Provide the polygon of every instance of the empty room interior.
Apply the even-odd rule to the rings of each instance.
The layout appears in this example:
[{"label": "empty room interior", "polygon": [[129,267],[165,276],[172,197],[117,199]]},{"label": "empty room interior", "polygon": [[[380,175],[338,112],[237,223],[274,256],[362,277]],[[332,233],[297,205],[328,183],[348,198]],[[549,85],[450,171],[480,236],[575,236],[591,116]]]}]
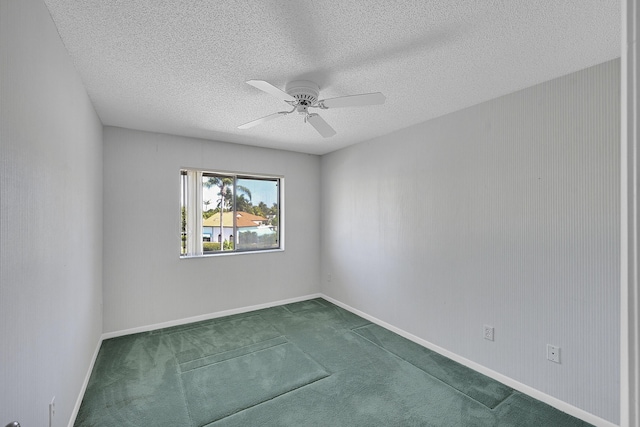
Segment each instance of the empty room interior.
[{"label": "empty room interior", "polygon": [[0,0],[0,425],[15,421],[22,426],[229,426],[233,425],[628,426],[625,353],[626,273],[623,129],[623,10],[629,2],[613,0],[519,1],[195,1]]}]

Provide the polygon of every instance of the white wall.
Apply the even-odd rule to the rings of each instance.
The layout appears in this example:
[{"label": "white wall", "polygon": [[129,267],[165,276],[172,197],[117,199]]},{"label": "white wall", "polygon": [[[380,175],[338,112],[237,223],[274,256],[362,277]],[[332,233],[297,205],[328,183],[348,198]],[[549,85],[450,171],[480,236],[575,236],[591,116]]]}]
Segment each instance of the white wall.
[{"label": "white wall", "polygon": [[66,425],[69,421],[102,331],[102,127],[45,6],[41,0],[0,0],[0,426],[17,419],[23,426],[48,426],[48,404],[55,395],[57,411],[55,426]]},{"label": "white wall", "polygon": [[[616,424],[619,418],[619,118],[619,61],[612,61],[367,142],[322,156],[322,291],[327,295],[474,362]],[[546,343],[561,346],[561,365],[546,360]],[[495,326],[495,343],[482,339],[482,324]]]},{"label": "white wall", "polygon": [[[116,128],[105,127],[104,157],[104,332],[113,332],[307,295],[319,291],[320,160],[318,156]],[[180,239],[180,186],[179,171],[183,167],[285,176],[284,215],[285,251],[184,259],[179,259]]]}]

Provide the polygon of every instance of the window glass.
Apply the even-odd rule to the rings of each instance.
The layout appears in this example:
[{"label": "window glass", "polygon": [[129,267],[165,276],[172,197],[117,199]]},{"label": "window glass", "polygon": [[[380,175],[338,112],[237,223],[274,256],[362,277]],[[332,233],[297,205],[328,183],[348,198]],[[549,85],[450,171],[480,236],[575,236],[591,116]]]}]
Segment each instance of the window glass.
[{"label": "window glass", "polygon": [[238,178],[236,187],[236,224],[238,236],[237,245],[239,250],[273,249],[279,247],[279,228],[280,224],[278,180],[270,179]]},{"label": "window glass", "polygon": [[253,176],[190,170],[181,170],[181,256],[195,256],[228,252],[255,251],[280,248],[281,221],[280,208],[281,210],[280,195],[281,178]]}]

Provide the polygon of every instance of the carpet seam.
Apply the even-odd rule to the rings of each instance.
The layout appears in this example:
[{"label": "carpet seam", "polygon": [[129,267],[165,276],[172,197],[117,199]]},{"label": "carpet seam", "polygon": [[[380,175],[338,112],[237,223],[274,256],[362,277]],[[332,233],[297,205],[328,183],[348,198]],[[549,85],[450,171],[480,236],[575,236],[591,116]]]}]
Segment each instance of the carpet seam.
[{"label": "carpet seam", "polygon": [[[224,317],[220,318],[212,319],[205,320],[200,322],[196,325],[191,326],[187,325],[182,325],[174,326],[168,329],[177,328],[173,331],[166,331],[158,332],[164,334],[169,335],[206,327],[212,325],[217,325],[231,322],[237,320],[241,320],[248,319],[254,317],[258,317],[262,318],[262,316],[258,313],[230,319],[222,320]],[[232,316],[241,316],[248,313],[242,313]]]},{"label": "carpet seam", "polygon": [[227,418],[238,414],[241,412],[248,410],[266,403],[285,395],[311,385],[317,382],[325,379],[331,377],[331,373],[327,373],[327,375],[307,383],[281,393],[270,398],[244,408],[239,409],[220,418],[211,421],[205,424],[200,425],[199,427],[208,427],[215,423],[223,420]]},{"label": "carpet seam", "polygon": [[492,411],[503,402],[509,398],[513,393],[513,389],[510,388],[511,391],[508,396],[503,399],[496,404],[493,408],[468,395],[462,391],[450,384],[437,377],[398,355],[383,347],[379,345],[362,335],[358,333],[355,329],[359,329],[363,327],[356,328],[352,328],[350,331],[356,335],[369,342],[375,346],[383,350],[414,367],[432,378],[440,382],[460,394],[482,405],[488,409]]},{"label": "carpet seam", "polygon": [[504,399],[497,404],[494,408],[488,408],[492,411],[496,411],[502,404],[508,400],[513,397],[517,390],[511,389],[511,393]]},{"label": "carpet seam", "polygon": [[234,358],[228,359],[199,367],[183,372],[186,373],[191,372],[195,370],[207,367],[210,367],[217,364],[227,362],[234,359],[254,354],[280,346],[288,344],[292,344],[288,340],[287,342],[279,344],[252,352],[241,355]]},{"label": "carpet seam", "polygon": [[183,382],[182,375],[179,362],[176,356],[176,351],[172,341],[167,335],[165,338],[168,342],[173,352],[174,356],[173,358],[176,364],[176,372],[179,380],[180,392],[183,398],[185,410],[189,419],[189,423],[192,427],[194,425],[193,418],[190,411],[185,391],[185,387]]},{"label": "carpet seam", "polygon": [[239,350],[255,345],[277,339],[285,336],[280,331],[276,331],[281,334],[279,335],[262,341],[258,341],[254,343],[248,344],[237,348],[216,353],[212,353],[201,357],[183,362],[177,362],[181,365],[194,362],[200,360],[216,355],[222,355],[234,351]]},{"label": "carpet seam", "polygon": [[329,376],[333,374],[334,373],[325,366],[318,361],[307,352],[299,346],[294,342],[292,341],[288,341],[308,358],[311,360],[323,369]]},{"label": "carpet seam", "polygon": [[[238,349],[263,342],[283,336],[284,334],[274,326],[274,325],[267,321],[259,315],[249,316],[245,318],[254,317],[259,317],[273,329],[278,335],[263,341],[246,345],[247,346],[238,347]],[[181,365],[205,358],[217,354],[224,354],[224,353],[236,350],[236,349],[216,353],[212,353],[205,356],[181,362],[177,357],[178,352],[176,354],[176,358],[179,364]],[[179,333],[192,334],[193,329],[203,328],[203,326],[198,326],[200,327],[194,328],[186,329],[178,331],[172,332],[166,334],[167,336]],[[201,345],[195,344],[200,342],[202,340],[195,338],[197,337],[192,337],[192,343],[194,347],[195,347],[203,353],[205,352]],[[215,330],[211,332],[215,334]],[[225,322],[219,322],[222,323],[227,323]]]},{"label": "carpet seam", "polygon": [[[250,352],[246,353],[227,359],[222,360],[204,365],[196,367],[191,369],[184,370],[180,369],[182,374],[198,369],[214,365],[232,360],[245,356],[256,353],[261,351],[271,349],[283,345],[290,343],[283,334],[279,336],[271,339],[275,339],[280,337],[284,337],[286,341],[263,348]],[[237,349],[231,350],[224,352],[220,353],[216,353],[212,355],[206,356],[202,358],[195,359],[191,361],[185,362],[182,364],[190,363],[197,360],[201,360],[207,357],[215,355],[219,355],[237,350],[251,346],[252,345],[240,347]],[[262,341],[260,342],[265,342],[270,340]]]}]

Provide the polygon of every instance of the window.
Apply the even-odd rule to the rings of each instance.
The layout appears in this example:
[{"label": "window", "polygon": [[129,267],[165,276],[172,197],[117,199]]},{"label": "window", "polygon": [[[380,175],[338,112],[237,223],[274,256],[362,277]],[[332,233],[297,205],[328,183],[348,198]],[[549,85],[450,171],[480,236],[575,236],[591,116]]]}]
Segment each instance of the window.
[{"label": "window", "polygon": [[281,248],[281,203],[280,198],[281,178],[185,169],[180,171],[181,183],[181,256],[185,257],[234,252],[270,250]]}]

